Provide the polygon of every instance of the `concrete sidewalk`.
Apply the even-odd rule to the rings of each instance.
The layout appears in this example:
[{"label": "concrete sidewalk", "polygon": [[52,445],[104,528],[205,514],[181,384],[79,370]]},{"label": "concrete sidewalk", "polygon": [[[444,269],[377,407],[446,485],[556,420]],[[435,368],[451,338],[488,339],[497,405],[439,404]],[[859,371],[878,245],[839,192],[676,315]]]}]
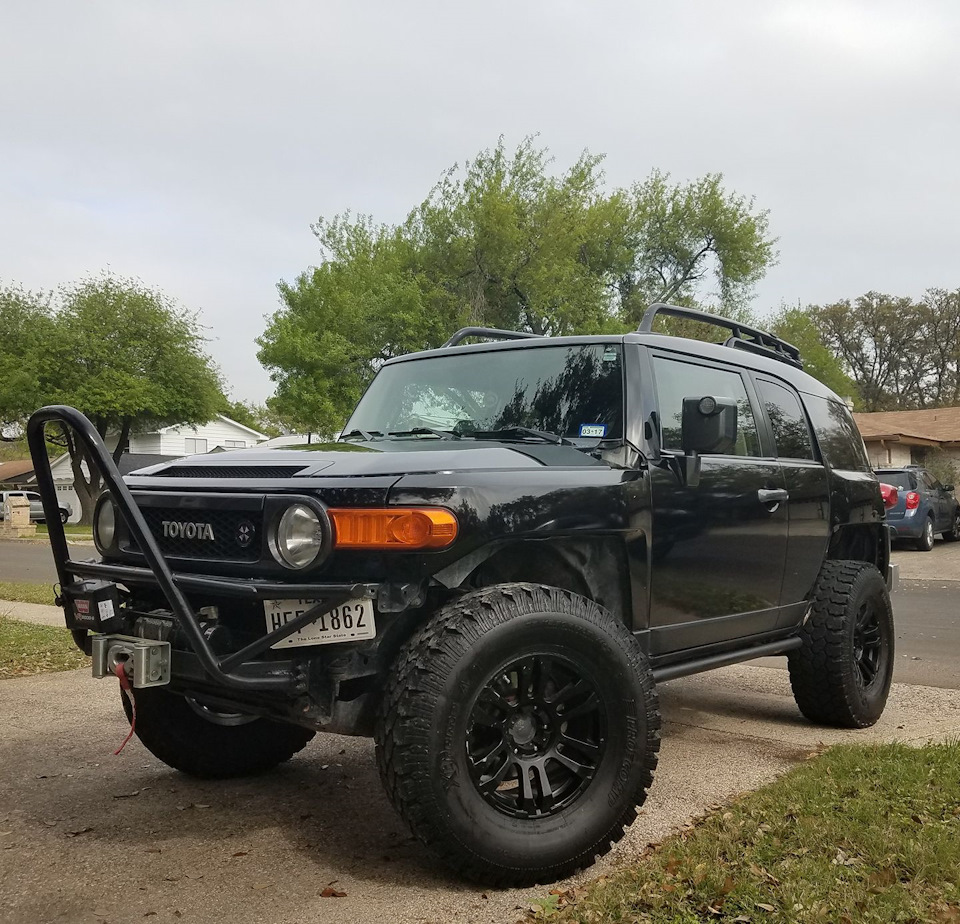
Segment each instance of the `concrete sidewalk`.
[{"label": "concrete sidewalk", "polygon": [[[127,732],[116,683],[91,681],[86,671],[0,681],[0,868],[0,920],[14,924],[43,921],[135,921],[149,916],[159,924],[227,920],[239,924],[314,922],[513,922],[549,888],[491,891],[455,879],[409,835],[382,793],[369,740],[319,734],[303,753],[273,773],[245,780],[199,781],[179,775],[155,760],[135,738],[117,758],[112,754]],[[824,744],[899,740],[915,742],[960,736],[960,691],[895,684],[885,716],[874,728],[856,732],[817,727],[804,721],[794,705],[785,671],[737,666],[660,685],[664,724],[661,760],[649,799],[640,816],[611,855],[569,883],[582,882],[641,856],[647,847],[721,800],[769,781]],[[322,899],[320,890],[333,883],[346,898]]]},{"label": "concrete sidewalk", "polygon": [[0,616],[4,616],[21,621],[50,626],[64,627],[64,615],[62,610],[56,606],[4,600],[0,600]]}]

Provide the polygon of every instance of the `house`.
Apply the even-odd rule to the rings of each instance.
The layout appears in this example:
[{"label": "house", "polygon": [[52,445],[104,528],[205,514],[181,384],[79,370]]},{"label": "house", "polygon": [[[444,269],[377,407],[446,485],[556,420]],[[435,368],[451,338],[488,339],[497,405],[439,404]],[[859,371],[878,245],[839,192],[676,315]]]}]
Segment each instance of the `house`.
[{"label": "house", "polygon": [[13,460],[0,463],[0,485],[7,486],[11,488],[20,488],[30,482],[34,467],[30,459],[25,460]]},{"label": "house", "polygon": [[960,465],[960,407],[885,412],[857,413],[853,415],[864,440],[871,464],[875,467],[898,467],[909,464],[925,465],[931,453],[942,451],[950,461]]},{"label": "house", "polygon": [[[117,465],[122,476],[134,470],[191,454],[200,454],[219,450],[250,448],[267,439],[266,435],[219,414],[215,419],[204,425],[175,425],[131,435],[129,439],[128,450],[123,452]],[[70,522],[79,521],[81,514],[81,506],[73,486],[74,480],[69,454],[64,453],[51,462],[51,470],[60,502],[68,504],[74,510]],[[108,433],[105,443],[109,450],[115,447],[117,437]],[[29,482],[35,486],[31,465]]]},{"label": "house", "polygon": [[158,454],[166,456],[179,456],[206,453],[218,448],[225,449],[239,449],[252,447],[267,439],[266,435],[222,415],[218,415],[214,420],[201,426],[177,425],[165,427],[158,430],[131,435],[129,439],[129,452]]}]

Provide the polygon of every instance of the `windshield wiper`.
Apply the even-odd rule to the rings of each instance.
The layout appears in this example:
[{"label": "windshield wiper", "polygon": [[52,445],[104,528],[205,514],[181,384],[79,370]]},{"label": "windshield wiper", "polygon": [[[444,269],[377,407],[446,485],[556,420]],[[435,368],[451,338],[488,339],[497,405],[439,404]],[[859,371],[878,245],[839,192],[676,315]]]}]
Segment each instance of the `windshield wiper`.
[{"label": "windshield wiper", "polygon": [[387,435],[394,437],[416,436],[423,435],[432,435],[444,439],[460,439],[459,435],[451,431],[430,427],[420,426],[408,430],[388,431]]},{"label": "windshield wiper", "polygon": [[337,441],[347,441],[351,439],[359,438],[365,441],[374,441],[379,437],[383,436],[382,432],[378,431],[368,431],[356,428],[348,432],[341,434]]},{"label": "windshield wiper", "polygon": [[519,426],[514,426],[490,431],[474,431],[468,435],[474,438],[484,440],[507,440],[514,439],[518,440],[533,439],[557,445],[574,445],[568,440],[552,432]]}]

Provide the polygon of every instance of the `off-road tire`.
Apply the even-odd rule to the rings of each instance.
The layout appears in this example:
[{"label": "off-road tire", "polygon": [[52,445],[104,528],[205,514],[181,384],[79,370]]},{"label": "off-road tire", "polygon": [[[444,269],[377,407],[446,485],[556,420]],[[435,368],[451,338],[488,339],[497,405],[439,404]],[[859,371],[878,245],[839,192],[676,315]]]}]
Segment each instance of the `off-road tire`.
[{"label": "off-road tire", "polygon": [[932,517],[927,517],[924,525],[922,534],[915,542],[915,549],[922,552],[930,552],[934,547],[935,538],[934,525]]},{"label": "off-road tire", "polygon": [[[595,602],[566,591],[530,583],[510,583],[474,592],[443,608],[415,633],[397,656],[382,702],[375,735],[378,766],[388,797],[419,840],[463,876],[490,885],[526,885],[554,881],[590,864],[620,839],[646,797],[658,759],[660,719],[656,691],[648,661],[629,630]],[[509,668],[528,657],[542,664],[562,662],[590,680],[605,723],[595,770],[571,803],[532,817],[510,817],[491,803],[500,793],[482,795],[471,774],[468,756],[477,701]],[[562,694],[544,694],[541,686],[536,694],[560,703]]]},{"label": "off-road tire", "polygon": [[[212,779],[223,779],[251,775],[265,771],[289,759],[305,747],[315,733],[308,729],[260,718],[246,724],[234,725],[215,724],[201,716],[182,696],[160,688],[142,688],[133,691],[136,702],[136,735],[152,754],[169,766],[193,777]],[[123,706],[129,722],[132,714],[128,697],[121,692]]]},{"label": "off-road tire", "polygon": [[[819,724],[851,728],[863,728],[873,725],[882,713],[888,696],[894,665],[894,625],[889,593],[884,580],[874,565],[855,561],[827,561],[823,565],[817,585],[809,618],[801,630],[802,647],[790,652],[788,658],[790,679],[796,703],[805,717]],[[871,682],[865,684],[858,660],[858,617],[872,622],[874,616],[880,639],[876,672]]]}]

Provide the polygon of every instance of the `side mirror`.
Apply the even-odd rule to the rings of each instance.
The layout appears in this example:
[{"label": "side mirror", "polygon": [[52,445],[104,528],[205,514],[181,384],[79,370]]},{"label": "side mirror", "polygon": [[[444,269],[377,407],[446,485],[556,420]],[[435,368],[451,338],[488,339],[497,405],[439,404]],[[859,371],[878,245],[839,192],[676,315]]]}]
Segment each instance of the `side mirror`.
[{"label": "side mirror", "polygon": [[681,445],[685,455],[693,455],[701,453],[717,453],[728,454],[733,452],[736,446],[737,426],[737,404],[735,399],[709,396],[685,397],[682,404],[681,435]]}]

